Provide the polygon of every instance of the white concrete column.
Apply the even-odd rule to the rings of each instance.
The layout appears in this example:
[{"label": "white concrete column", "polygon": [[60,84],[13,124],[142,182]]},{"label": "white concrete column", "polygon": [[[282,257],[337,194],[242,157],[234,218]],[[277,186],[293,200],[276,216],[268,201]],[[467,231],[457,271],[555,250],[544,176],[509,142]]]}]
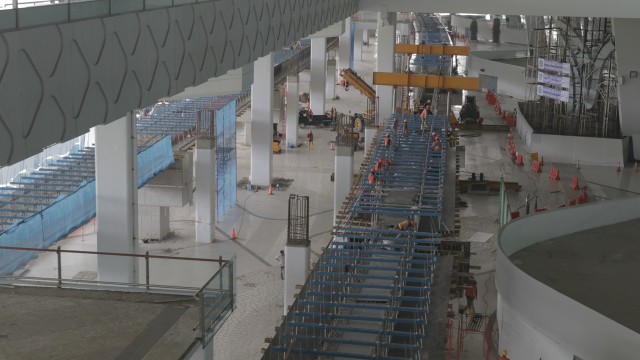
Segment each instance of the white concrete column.
[{"label": "white concrete column", "polygon": [[299,98],[299,93],[298,76],[287,76],[286,114],[286,148],[293,148],[297,147],[297,143],[299,124],[298,126]]},{"label": "white concrete column", "polygon": [[364,44],[365,42],[365,44],[369,42],[369,30],[367,29],[363,29],[362,38]]},{"label": "white concrete column", "polygon": [[296,285],[303,285],[309,272],[310,266],[310,247],[308,242],[306,246],[300,245],[291,245],[287,244],[284,249],[285,253],[284,289],[284,315],[288,314],[288,308],[294,301],[294,294],[297,292]]},{"label": "white concrete column", "polygon": [[255,185],[266,186],[271,185],[272,171],[272,152],[271,148],[273,139],[273,98],[274,76],[273,70],[274,66],[273,57],[273,52],[254,61],[254,74],[260,74],[254,77],[254,82],[252,86],[251,106],[251,183]]},{"label": "white concrete column", "polygon": [[355,29],[354,38],[354,49],[353,47],[354,55],[354,60],[357,61],[361,61],[362,59],[362,51],[363,37],[363,33],[367,31],[361,28],[357,28]]},{"label": "white concrete column", "polygon": [[334,224],[337,214],[342,208],[342,204],[351,189],[353,181],[354,164],[353,147],[351,146],[338,145],[336,148],[334,184]]},{"label": "white concrete column", "polygon": [[[96,141],[95,170],[96,179],[97,252],[136,253],[138,248],[137,231],[137,159],[136,126],[135,116],[130,112],[125,117],[106,125],[97,126],[95,131]],[[132,257],[110,256],[98,256],[97,263],[99,281],[131,283],[138,283],[137,259]]]},{"label": "white concrete column", "polygon": [[339,60],[338,66],[340,70],[352,67],[351,66],[352,39],[351,32],[351,19],[350,17],[345,20],[345,32],[339,36],[338,61]]},{"label": "white concrete column", "polygon": [[326,55],[326,38],[311,38],[311,58],[310,62],[311,67],[310,72],[310,107],[313,113],[317,115],[324,113],[325,109],[326,73],[327,66]]},{"label": "white concrete column", "polygon": [[407,23],[397,23],[396,27],[397,29],[398,34],[400,38],[400,42],[403,43],[408,43],[410,42],[409,35],[410,34],[409,29],[409,24]]},{"label": "white concrete column", "polygon": [[216,190],[217,191],[215,171],[216,154],[215,149],[215,139],[198,138],[196,142],[195,157],[194,161],[195,165],[195,211],[196,243],[214,243],[215,231]]},{"label": "white concrete column", "polygon": [[[284,115],[284,110],[283,106],[284,98],[283,100],[284,94],[278,86],[273,89],[273,123],[278,125],[276,127],[278,132],[281,133],[283,129],[281,128],[282,124],[282,118]],[[272,131],[273,133],[273,128]]]},{"label": "white concrete column", "polygon": [[[640,110],[640,104],[638,100],[640,97],[640,77],[637,75],[640,68],[638,65],[638,59],[640,56],[640,50],[637,45],[637,35],[640,31],[640,19],[615,18],[613,21],[613,30],[615,37],[615,48],[618,78],[618,92],[620,127],[623,136],[632,136],[634,157],[636,159],[640,159],[640,123],[637,119],[637,115]],[[635,72],[635,77],[631,77],[632,72]]]},{"label": "white concrete column", "polygon": [[368,152],[372,144],[373,138],[374,138],[377,131],[378,131],[378,127],[376,126],[366,126],[365,129],[365,147],[364,151],[365,157]]},{"label": "white concrete column", "polygon": [[244,122],[244,145],[246,146],[250,146],[251,144],[251,119],[248,119],[248,120]]},{"label": "white concrete column", "polygon": [[[376,71],[383,72],[393,72],[394,68],[395,33],[396,13],[392,12],[386,13],[379,12],[377,26],[377,54]],[[388,86],[376,85],[376,93],[379,99],[379,114],[380,122],[388,118],[394,111],[393,86]]]},{"label": "white concrete column", "polygon": [[326,99],[335,99],[336,87],[336,60],[329,60],[327,61],[326,84]]}]

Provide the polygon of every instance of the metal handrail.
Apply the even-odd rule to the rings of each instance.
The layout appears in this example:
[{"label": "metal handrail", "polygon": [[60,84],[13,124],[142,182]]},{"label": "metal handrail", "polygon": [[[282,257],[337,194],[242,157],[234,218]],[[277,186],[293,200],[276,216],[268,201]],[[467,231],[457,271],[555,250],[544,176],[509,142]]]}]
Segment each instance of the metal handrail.
[{"label": "metal handrail", "polygon": [[[150,255],[148,251],[144,254],[137,254],[110,252],[91,251],[81,250],[64,250],[59,246],[55,249],[41,248],[13,247],[11,246],[0,246],[0,250],[31,251],[57,253],[57,263],[58,267],[57,272],[57,287],[61,289],[63,280],[62,275],[62,253],[91,255],[116,256],[138,258],[145,258],[145,264],[146,274],[145,285],[147,290],[152,286],[150,283],[150,268],[149,264],[151,259],[177,260],[188,261],[215,262],[219,263],[220,267],[230,260],[223,260],[221,256],[217,259],[182,257],[177,257],[161,255]],[[202,286],[193,296],[197,298],[204,288]],[[219,270],[212,276],[214,278]]]}]

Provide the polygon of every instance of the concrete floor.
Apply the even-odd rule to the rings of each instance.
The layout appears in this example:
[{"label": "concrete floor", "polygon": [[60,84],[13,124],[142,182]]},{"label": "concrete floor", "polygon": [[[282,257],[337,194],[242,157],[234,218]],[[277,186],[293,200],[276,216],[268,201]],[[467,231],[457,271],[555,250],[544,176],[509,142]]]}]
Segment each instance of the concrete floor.
[{"label": "concrete floor", "polygon": [[[334,167],[334,151],[329,149],[328,143],[335,138],[335,132],[314,128],[314,150],[303,148],[287,149],[273,157],[273,176],[294,180],[289,187],[268,196],[266,191],[252,192],[238,187],[238,202],[227,214],[219,218],[215,244],[195,244],[194,206],[171,209],[171,236],[158,243],[140,244],[140,252],[148,251],[152,254],[212,258],[237,256],[237,308],[216,335],[214,345],[216,359],[260,359],[265,337],[272,337],[283,313],[283,289],[275,256],[284,246],[286,235],[287,200],[289,194],[310,195],[310,224],[312,263],[318,258],[322,247],[328,243],[333,213],[333,183],[329,180]],[[550,183],[546,177],[549,170],[546,166],[542,175],[531,174],[529,162],[523,167],[513,166],[507,153],[507,138],[505,133],[468,133],[459,140],[466,148],[465,164],[461,169],[462,177],[471,172],[484,172],[487,179],[498,179],[502,174],[507,180],[520,182],[527,189],[508,194],[512,209],[522,207],[527,193],[540,196],[539,207],[557,207],[576,195],[566,190],[572,165],[560,173],[566,175],[560,184]],[[478,268],[473,271],[478,282],[478,298],[475,304],[476,311],[488,315],[496,311],[496,293],[494,277],[498,224],[498,196],[461,194],[461,198],[468,206],[460,209],[461,229],[459,240],[468,240],[478,233],[490,234],[487,242],[471,242],[471,264]],[[575,170],[575,175],[598,184],[593,200],[636,195],[621,186],[633,185],[631,191],[640,193],[640,174],[628,169],[617,175],[612,168],[584,167],[581,171]],[[151,282],[172,285],[201,286],[216,269],[211,266],[197,266],[180,262],[166,262],[151,266]],[[63,277],[95,277],[95,259],[77,254],[63,257]],[[362,112],[366,104],[366,98],[353,89],[347,93],[338,87],[336,92],[340,100],[327,100],[327,108],[334,106],[341,112]],[[92,222],[59,243],[63,248],[95,250],[95,226]],[[248,111],[238,119],[238,180],[248,176],[250,169],[250,147],[244,146],[244,123],[250,115]],[[25,276],[55,276],[57,269],[54,257],[45,255],[31,261]],[[371,38],[371,47],[363,47],[363,61],[355,61],[356,71],[370,82],[375,64],[375,38]],[[466,338],[460,359],[482,359],[482,336],[471,335]],[[478,96],[482,116],[488,124],[501,122],[484,100],[484,96]],[[308,71],[301,74],[300,92],[308,91]],[[0,335],[13,333],[7,322],[0,321]],[[363,151],[357,151],[354,166],[359,168]],[[229,235],[235,226],[239,240],[231,241]],[[457,309],[464,299],[453,299],[453,308]],[[299,131],[299,142],[304,143],[306,131]],[[629,179],[616,182],[616,176]],[[503,104],[514,100],[503,98]],[[518,149],[524,149],[516,138]],[[495,45],[477,45],[490,48]]]},{"label": "concrete floor", "polygon": [[144,359],[177,359],[193,340],[193,325],[197,323],[198,313],[196,302],[190,297],[174,297],[147,295],[124,295],[119,293],[32,288],[20,288],[12,289],[2,288],[0,292],[0,303],[2,307],[0,318],[0,359]]},{"label": "concrete floor", "polygon": [[634,277],[640,272],[640,244],[637,240],[636,234],[640,224],[640,219],[634,220],[575,233],[541,242],[517,252],[510,257],[514,264],[539,281],[636,332],[640,332],[640,304],[637,300],[640,296],[640,288],[635,285]]}]

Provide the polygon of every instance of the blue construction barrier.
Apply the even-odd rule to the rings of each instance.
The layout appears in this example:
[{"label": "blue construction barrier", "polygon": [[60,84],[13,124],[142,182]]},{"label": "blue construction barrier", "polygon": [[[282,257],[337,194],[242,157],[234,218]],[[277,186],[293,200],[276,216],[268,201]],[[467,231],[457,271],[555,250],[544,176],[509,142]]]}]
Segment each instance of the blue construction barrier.
[{"label": "blue construction barrier", "polygon": [[[59,196],[53,203],[36,213],[16,223],[0,235],[0,246],[35,248],[44,248],[67,236],[71,232],[94,217],[96,212],[96,193],[95,180],[82,182],[73,192]],[[167,136],[138,153],[138,183],[139,187],[159,172],[167,168],[173,161],[173,152],[171,146],[171,137]],[[13,273],[38,254],[36,252],[5,250],[0,249],[0,275],[7,275]]]},{"label": "blue construction barrier", "polygon": [[216,171],[217,193],[217,210],[218,218],[221,218],[233,205],[236,201],[237,197],[237,164],[236,141],[236,101],[231,101],[216,112]]}]

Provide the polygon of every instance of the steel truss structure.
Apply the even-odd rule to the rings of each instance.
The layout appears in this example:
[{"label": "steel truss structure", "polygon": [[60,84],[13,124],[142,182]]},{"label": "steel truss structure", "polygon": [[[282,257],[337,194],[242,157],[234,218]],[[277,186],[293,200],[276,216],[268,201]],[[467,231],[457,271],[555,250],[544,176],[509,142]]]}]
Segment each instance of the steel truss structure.
[{"label": "steel truss structure", "polygon": [[[526,96],[527,100],[522,109],[525,116],[536,132],[561,135],[619,138],[621,135],[618,110],[618,83],[614,39],[610,18],[544,17],[530,17],[530,52],[527,63],[526,75],[528,84]],[[570,64],[570,74],[558,74],[570,77],[569,101],[564,102],[537,95],[536,86],[538,82],[538,59],[548,59]]]}]

